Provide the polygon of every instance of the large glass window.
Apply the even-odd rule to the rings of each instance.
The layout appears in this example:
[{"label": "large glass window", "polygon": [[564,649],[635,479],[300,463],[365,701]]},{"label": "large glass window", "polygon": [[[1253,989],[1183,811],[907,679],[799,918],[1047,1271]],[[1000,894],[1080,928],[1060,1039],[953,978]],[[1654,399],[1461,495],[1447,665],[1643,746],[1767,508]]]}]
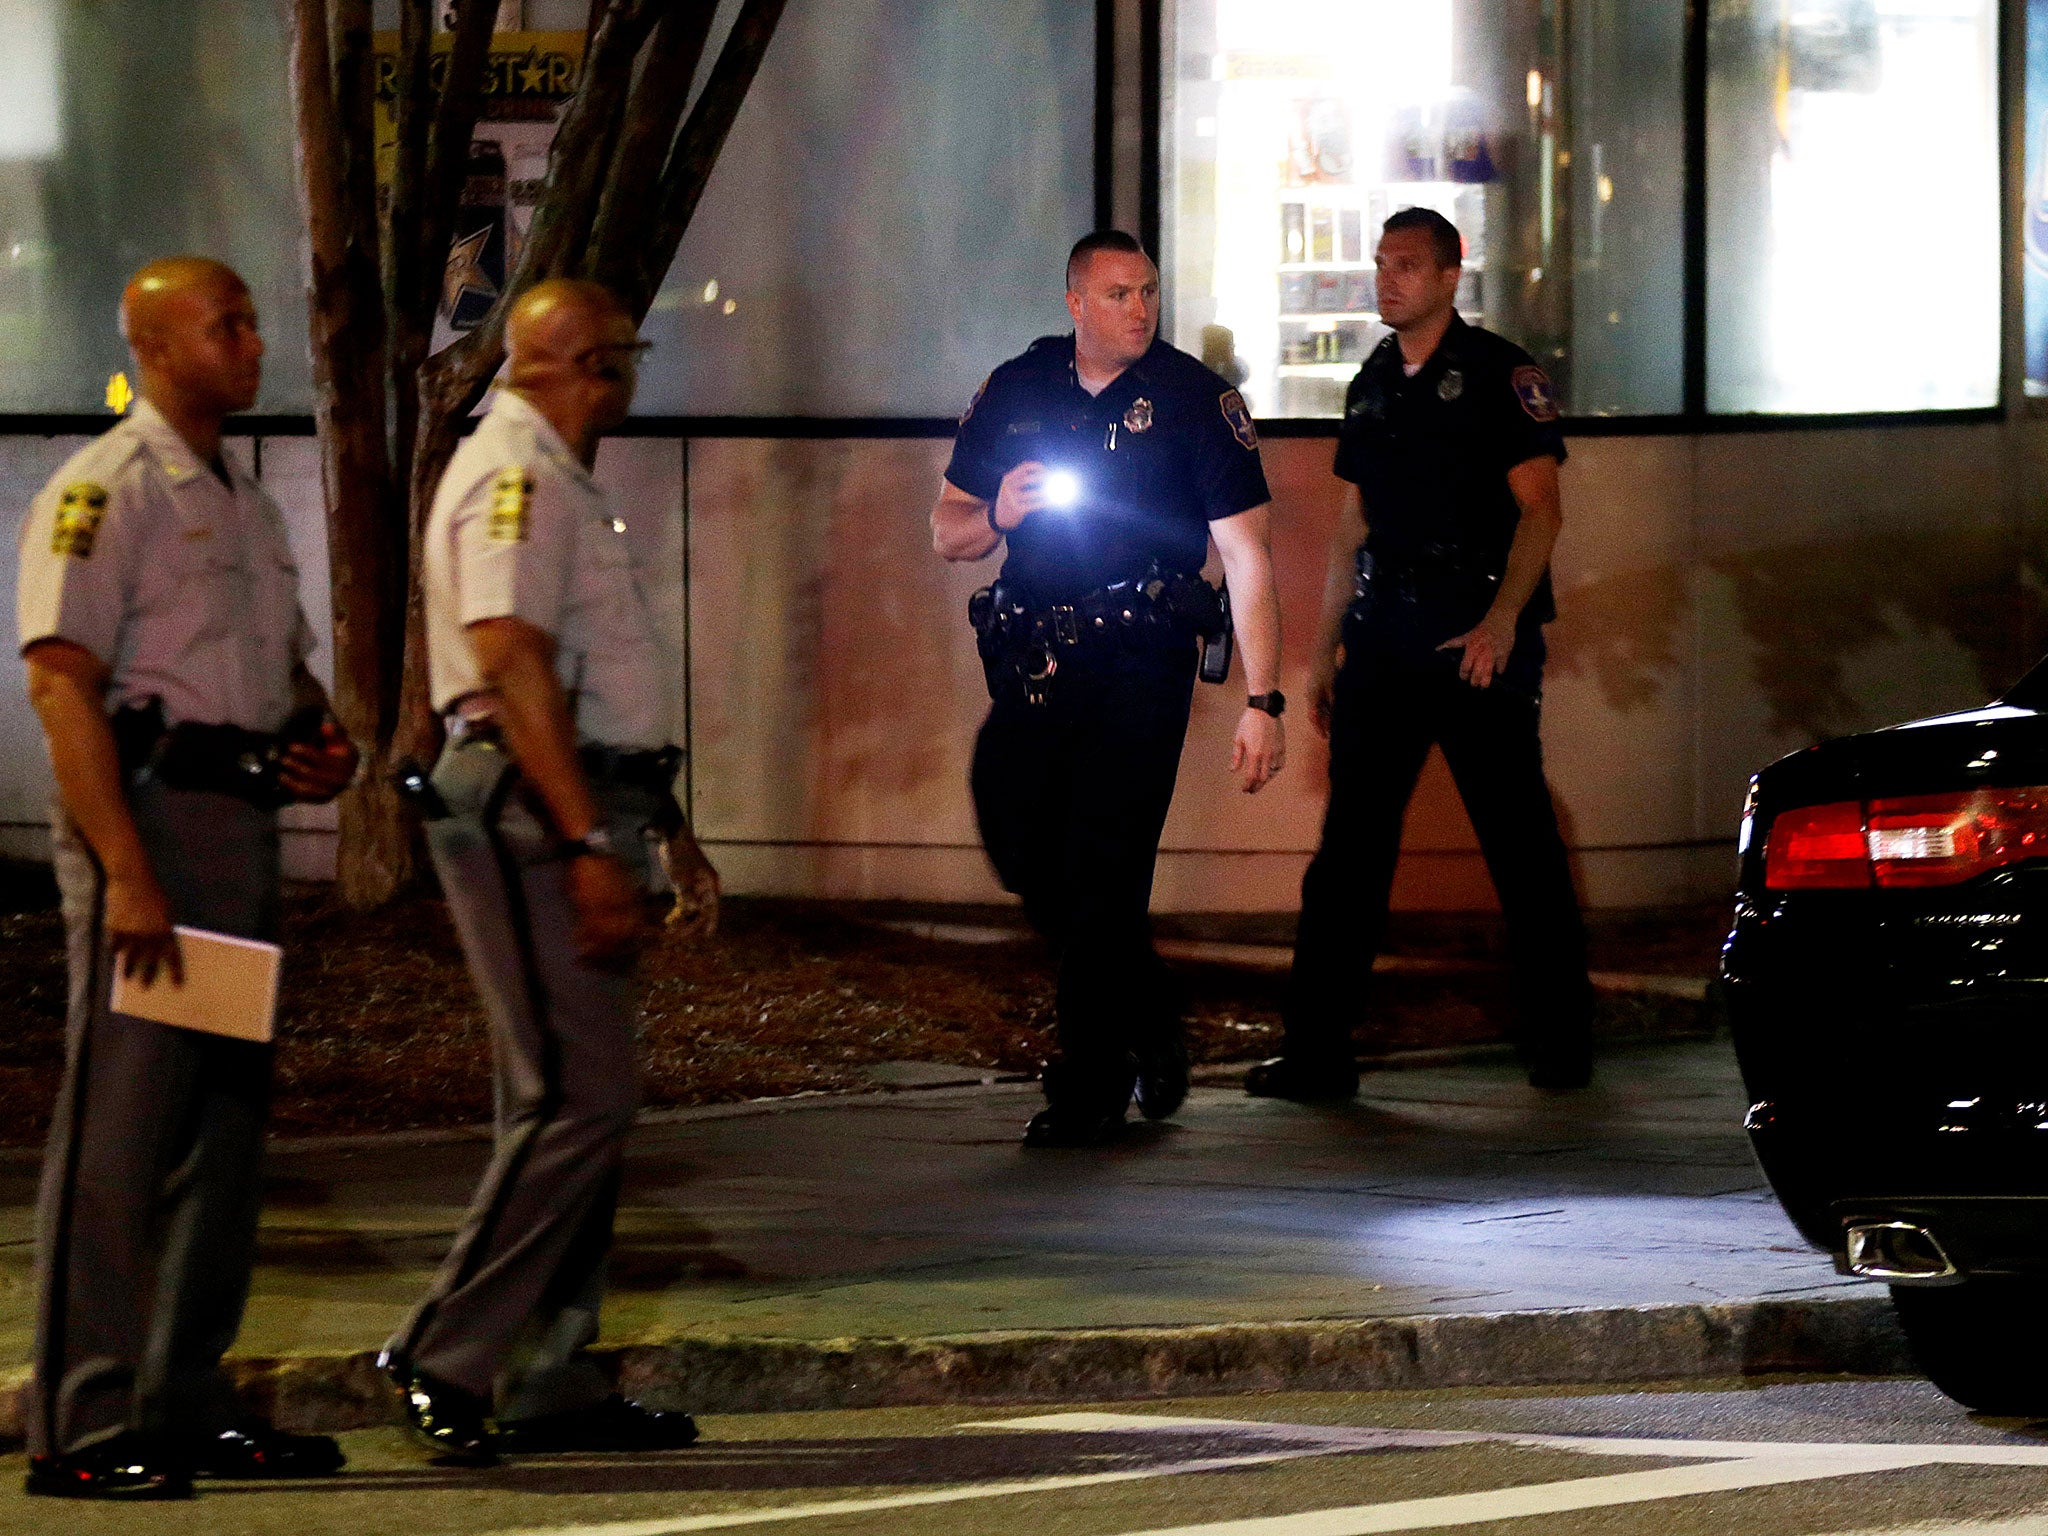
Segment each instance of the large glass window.
[{"label": "large glass window", "polygon": [[2024,253],[2024,392],[2032,398],[2048,397],[2048,0],[2026,0],[2025,153],[2025,209],[2022,220]]},{"label": "large glass window", "polygon": [[[954,416],[992,365],[1066,322],[1060,300],[1063,255],[1092,219],[1094,7],[1065,0],[792,0],[645,332],[655,340],[637,408],[644,414]],[[101,412],[111,374],[128,364],[113,322],[121,282],[142,261],[175,251],[199,251],[231,261],[251,280],[271,345],[259,410],[310,411],[300,219],[294,183],[284,7],[265,0],[0,0],[0,412]],[[589,0],[532,0],[500,10],[500,27],[583,27]],[[377,24],[395,26],[395,6],[378,5]]]},{"label": "large glass window", "polygon": [[1069,0],[792,0],[644,333],[658,342],[643,371],[639,410],[661,414],[958,415],[990,368],[1040,335],[1068,328],[1061,298],[1066,251],[1093,220],[1094,6]]},{"label": "large glass window", "polygon": [[2001,289],[1996,0],[1719,0],[1711,7],[1708,157],[1708,406],[1715,412],[1831,412],[1979,407],[1998,403]]},{"label": "large glass window", "polygon": [[271,341],[261,409],[291,411],[310,409],[298,206],[294,190],[285,42],[278,8],[234,0],[0,0],[0,410],[23,412],[103,411],[110,375],[129,365],[115,327],[116,302],[126,276],[147,259],[184,250],[214,255],[233,263],[250,282]]},{"label": "large glass window", "polygon": [[1180,0],[1168,8],[1166,258],[1173,340],[1239,380],[1257,413],[1288,418],[1338,415],[1346,382],[1383,333],[1374,308],[1372,257],[1380,223],[1402,206],[1433,206],[1456,222],[1468,245],[1460,306],[1466,317],[1516,339],[1550,367],[1573,413],[1664,413],[1680,408],[1683,376],[1683,0],[1561,0],[1508,10],[1474,0]]}]

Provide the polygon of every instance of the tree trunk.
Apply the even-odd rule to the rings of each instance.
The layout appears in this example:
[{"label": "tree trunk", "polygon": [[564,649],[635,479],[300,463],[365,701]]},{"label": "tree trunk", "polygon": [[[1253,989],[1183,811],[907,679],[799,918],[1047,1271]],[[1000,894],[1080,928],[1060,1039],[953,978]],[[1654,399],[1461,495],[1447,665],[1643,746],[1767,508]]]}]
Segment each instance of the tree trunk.
[{"label": "tree trunk", "polygon": [[298,134],[298,183],[308,229],[310,333],[333,583],[335,711],[366,757],[364,778],[342,798],[337,875],[342,898],[359,908],[385,903],[414,877],[414,821],[391,780],[395,762],[432,762],[442,735],[429,698],[420,578],[422,536],[435,492],[470,414],[502,364],[507,308],[525,288],[548,276],[595,272],[614,284],[637,318],[645,315],[773,33],[786,0],[746,0],[686,122],[684,116],[718,0],[592,0],[584,69],[551,151],[548,180],[518,265],[484,322],[432,357],[427,355],[473,131],[481,108],[497,0],[456,0],[454,33],[438,85],[431,80],[430,0],[400,0],[400,55],[393,85],[397,142],[387,230],[380,226],[374,181],[374,86],[370,0],[292,0],[292,87]]},{"label": "tree trunk", "polygon": [[389,533],[394,500],[387,452],[383,347],[383,303],[374,244],[363,239],[361,161],[350,153],[346,135],[358,114],[345,110],[338,80],[349,80],[357,65],[348,54],[337,61],[324,0],[293,0],[292,87],[298,126],[298,182],[307,220],[310,261],[309,298],[315,391],[332,579],[334,710],[349,735],[365,749],[366,773],[340,800],[341,844],[354,853],[337,867],[343,898],[362,907],[384,902],[411,877],[411,836],[389,781],[388,758],[392,614],[405,577]]}]

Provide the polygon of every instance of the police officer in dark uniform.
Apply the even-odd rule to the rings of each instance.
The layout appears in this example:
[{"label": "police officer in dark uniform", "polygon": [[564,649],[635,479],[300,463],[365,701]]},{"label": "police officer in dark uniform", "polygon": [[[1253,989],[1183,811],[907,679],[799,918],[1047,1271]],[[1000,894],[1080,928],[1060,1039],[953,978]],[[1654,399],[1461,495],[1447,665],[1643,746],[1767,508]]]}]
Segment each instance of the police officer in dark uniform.
[{"label": "police officer in dark uniform", "polygon": [[976,744],[972,785],[984,845],[999,876],[1061,956],[1057,995],[1060,1058],[1045,1071],[1046,1106],[1026,1127],[1026,1146],[1094,1145],[1117,1136],[1134,1093],[1148,1118],[1171,1115],[1187,1093],[1187,1061],[1176,992],[1151,944],[1148,910],[1157,849],[1177,775],[1199,659],[1219,682],[1232,618],[1200,574],[1212,536],[1222,557],[1250,696],[1235,732],[1232,765],[1244,792],[1256,792],[1283,766],[1278,609],[1269,556],[1269,495],[1247,406],[1228,382],[1158,338],[1158,271],[1130,235],[1108,230],[1081,239],[1069,257],[1066,299],[1075,332],[1042,339],[990,375],[963,418],[933,520],[935,549],[948,560],[979,560],[1008,543],[1003,574],[972,606],[993,706]]},{"label": "police officer in dark uniform", "polygon": [[1591,990],[1583,925],[1542,764],[1538,725],[1546,623],[1554,616],[1548,561],[1562,521],[1557,468],[1566,456],[1551,381],[1526,353],[1503,338],[1463,322],[1454,308],[1463,248],[1455,227],[1430,209],[1404,209],[1386,222],[1377,257],[1379,313],[1392,330],[1351,383],[1334,469],[1354,487],[1334,545],[1316,666],[1316,720],[1331,742],[1331,793],[1319,850],[1306,873],[1281,1056],[1250,1071],[1249,1093],[1306,1100],[1350,1097],[1358,1085],[1350,1034],[1385,930],[1405,811],[1431,745],[1440,744],[1474,826],[1506,920],[1520,1006],[1520,1044],[1534,1085],[1561,1090],[1589,1081]]}]

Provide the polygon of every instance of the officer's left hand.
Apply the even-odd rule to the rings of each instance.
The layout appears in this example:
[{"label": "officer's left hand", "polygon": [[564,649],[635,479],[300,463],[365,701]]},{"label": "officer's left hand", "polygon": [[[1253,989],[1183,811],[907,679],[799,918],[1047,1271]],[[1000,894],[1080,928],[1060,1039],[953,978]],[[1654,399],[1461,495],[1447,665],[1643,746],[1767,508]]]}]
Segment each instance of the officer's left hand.
[{"label": "officer's left hand", "polygon": [[1485,688],[1505,670],[1515,643],[1515,621],[1489,613],[1477,626],[1465,634],[1446,641],[1438,649],[1462,649],[1459,671],[1461,679],[1475,687]]},{"label": "officer's left hand", "polygon": [[1284,730],[1280,719],[1259,709],[1247,708],[1242,714],[1235,733],[1231,768],[1239,777],[1240,787],[1246,794],[1255,794],[1282,770],[1285,758]]},{"label": "officer's left hand", "polygon": [[337,723],[330,719],[322,723],[318,744],[296,743],[286,748],[279,766],[279,782],[296,800],[308,803],[326,803],[347,788],[354,778],[359,760],[356,748]]}]

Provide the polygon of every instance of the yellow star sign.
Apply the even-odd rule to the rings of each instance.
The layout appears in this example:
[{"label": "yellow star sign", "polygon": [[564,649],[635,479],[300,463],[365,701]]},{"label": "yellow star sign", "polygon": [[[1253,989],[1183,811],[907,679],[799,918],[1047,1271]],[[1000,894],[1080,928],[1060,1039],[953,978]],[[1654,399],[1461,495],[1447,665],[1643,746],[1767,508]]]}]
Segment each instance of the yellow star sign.
[{"label": "yellow star sign", "polygon": [[136,396],[124,372],[117,371],[110,377],[104,397],[106,406],[117,414],[125,414]]}]

